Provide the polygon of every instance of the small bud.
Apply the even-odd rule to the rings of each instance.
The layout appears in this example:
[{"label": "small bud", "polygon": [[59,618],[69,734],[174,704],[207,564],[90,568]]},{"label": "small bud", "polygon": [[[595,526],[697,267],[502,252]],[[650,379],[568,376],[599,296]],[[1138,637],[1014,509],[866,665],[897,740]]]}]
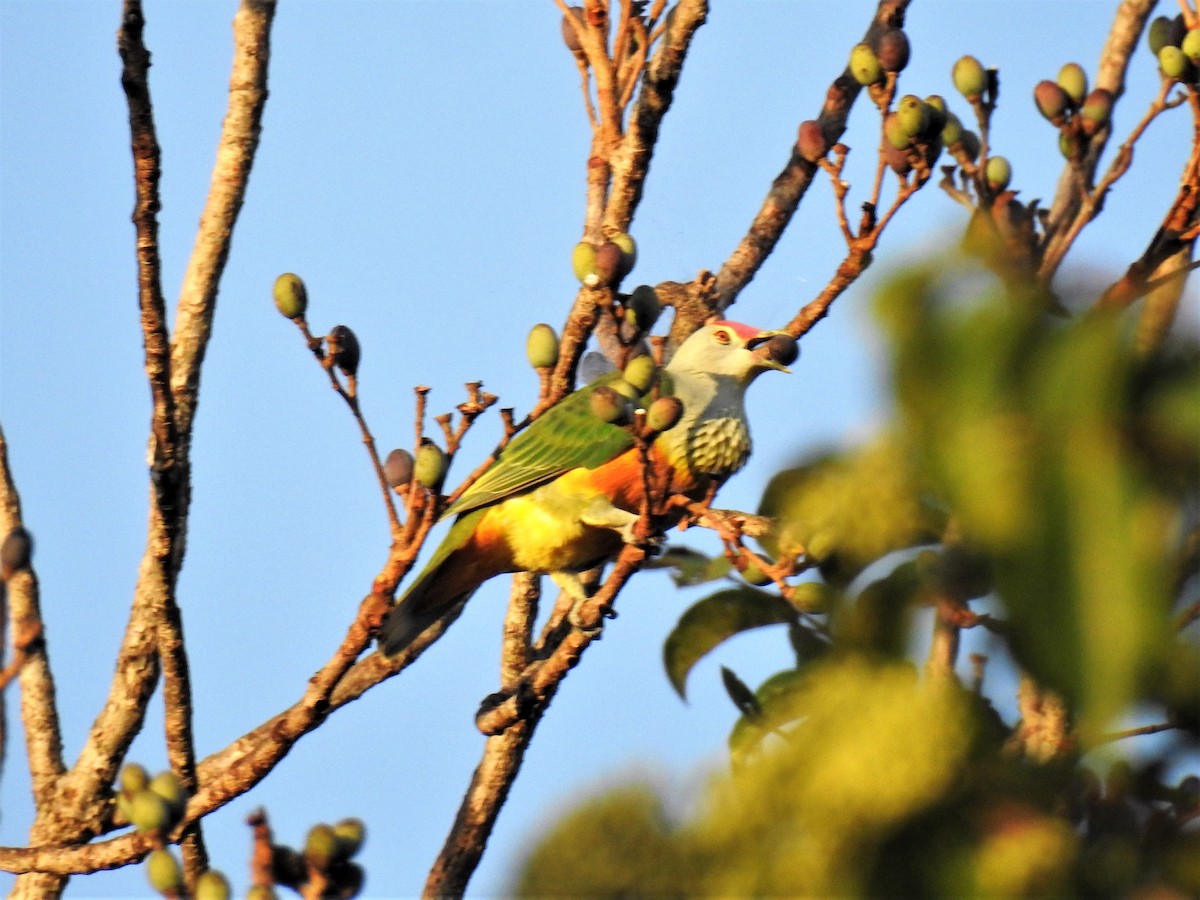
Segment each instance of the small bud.
[{"label": "small bud", "polygon": [[543,368],[550,368],[556,365],[559,355],[559,340],[554,330],[549,324],[539,323],[532,328],[528,335],[526,345],[527,357],[531,366],[536,369]]},{"label": "small bud", "polygon": [[1063,65],[1058,74],[1057,83],[1070,98],[1074,106],[1078,107],[1083,101],[1088,91],[1088,82],[1086,73],[1078,63],[1070,62]]},{"label": "small bud", "polygon": [[162,894],[178,894],[184,889],[184,884],[182,868],[172,852],[164,848],[160,848],[153,851],[147,856],[145,861],[147,876],[150,884],[154,890]]},{"label": "small bud", "polygon": [[622,232],[614,235],[611,239],[621,250],[621,257],[617,277],[618,282],[624,278],[633,268],[636,263],[637,257],[636,242],[630,234]]},{"label": "small bud", "polygon": [[649,431],[656,433],[664,432],[675,426],[680,421],[684,409],[682,401],[673,396],[662,396],[653,401],[646,411],[645,425]]},{"label": "small bud", "polygon": [[894,28],[881,33],[877,43],[877,56],[882,69],[888,72],[900,72],[907,66],[910,56],[910,45],[907,36],[901,29]]},{"label": "small bud", "polygon": [[849,68],[851,75],[860,85],[867,86],[881,82],[884,77],[884,70],[874,50],[868,44],[860,43],[853,48],[850,55]]},{"label": "small bud", "polygon": [[292,273],[284,273],[275,280],[273,292],[275,304],[280,313],[286,317],[294,320],[304,318],[307,306],[307,294],[305,284],[300,277]]},{"label": "small bud", "polygon": [[589,398],[590,407],[594,415],[602,421],[611,424],[619,425],[627,423],[630,418],[630,401],[611,386],[601,386],[594,389]]},{"label": "small bud", "polygon": [[326,824],[322,823],[313,826],[309,831],[305,841],[304,856],[309,865],[321,871],[325,871],[336,856],[338,847],[338,840],[333,828]]},{"label": "small bud", "polygon": [[594,271],[599,285],[614,285],[619,283],[623,255],[623,251],[619,245],[612,241],[606,241],[596,249]]},{"label": "small bud", "polygon": [[1042,80],[1034,88],[1034,100],[1039,111],[1047,120],[1060,125],[1070,105],[1070,99],[1064,89],[1054,81]]},{"label": "small bud", "polygon": [[639,285],[626,300],[626,318],[642,333],[648,332],[654,325],[660,316],[662,308],[655,289],[648,285]]},{"label": "small bud", "polygon": [[985,170],[985,178],[990,189],[994,192],[1000,192],[1006,189],[1011,179],[1011,165],[1004,156],[994,156],[989,158]]},{"label": "small bud", "polygon": [[187,804],[187,795],[177,775],[172,771],[165,771],[156,775],[149,783],[148,790],[161,797],[166,801],[176,821],[182,816]]},{"label": "small bud", "polygon": [[388,454],[383,467],[388,486],[394,489],[399,488],[409,483],[412,479],[414,468],[414,458],[409,451],[402,449],[394,449]]},{"label": "small bud", "polygon": [[438,490],[445,476],[448,466],[448,461],[444,452],[430,439],[424,438],[417,452],[414,464],[414,477],[419,484],[431,490]]},{"label": "small bud", "polygon": [[349,327],[342,325],[335,325],[327,338],[329,353],[333,363],[347,376],[354,376],[357,371],[361,357],[360,345],[356,336]]},{"label": "small bud", "polygon": [[361,848],[365,839],[365,824],[361,819],[352,817],[341,820],[334,825],[334,832],[338,840],[339,854],[340,859],[349,859],[355,856]]},{"label": "small bud", "polygon": [[176,819],[168,802],[158,794],[150,790],[142,790],[133,795],[129,802],[128,808],[130,821],[139,834],[161,834],[169,831]]},{"label": "small bud", "polygon": [[588,278],[595,274],[596,254],[596,246],[584,240],[575,245],[572,255],[572,264],[574,273],[581,283],[589,284]]},{"label": "small bud", "polygon": [[819,123],[813,120],[806,120],[800,123],[796,145],[797,153],[804,159],[811,163],[816,163],[827,155],[829,149],[828,142]]},{"label": "small bud", "polygon": [[29,531],[22,526],[18,526],[11,531],[0,545],[0,569],[4,578],[8,578],[13,573],[27,569],[30,564],[33,550],[33,540]]},{"label": "small bud", "polygon": [[138,763],[128,763],[121,769],[120,780],[120,790],[124,793],[131,795],[148,788],[150,778],[146,769]]},{"label": "small bud", "polygon": [[228,900],[232,895],[230,884],[224,875],[216,870],[209,869],[202,873],[197,879],[193,895],[193,900]]},{"label": "small bud", "polygon": [[973,101],[981,96],[987,84],[987,76],[984,68],[976,57],[969,55],[965,55],[955,62],[952,72],[952,76],[955,87],[968,101]]},{"label": "small bud", "polygon": [[1180,48],[1170,45],[1161,48],[1158,55],[1160,71],[1167,78],[1178,80],[1182,79],[1188,70],[1189,64],[1188,58]]},{"label": "small bud", "polygon": [[639,395],[647,392],[656,381],[658,368],[652,357],[645,355],[634,357],[627,365],[623,372],[623,378],[634,387]]},{"label": "small bud", "polygon": [[585,21],[584,10],[580,7],[568,7],[568,13],[575,21],[575,28],[568,19],[568,15],[564,15],[561,24],[562,37],[567,47],[577,60],[586,62],[586,54],[581,45],[577,31],[585,27]]}]

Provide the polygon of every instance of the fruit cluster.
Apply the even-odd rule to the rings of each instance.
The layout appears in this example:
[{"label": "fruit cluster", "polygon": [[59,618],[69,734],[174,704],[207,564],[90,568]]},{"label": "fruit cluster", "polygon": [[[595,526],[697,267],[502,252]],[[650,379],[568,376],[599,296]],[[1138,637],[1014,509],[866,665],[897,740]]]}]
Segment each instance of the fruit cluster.
[{"label": "fruit cluster", "polygon": [[145,860],[147,877],[153,889],[166,898],[177,898],[188,896],[193,900],[228,900],[232,895],[230,884],[224,875],[217,870],[209,869],[200,874],[190,895],[186,891],[182,868],[175,854],[165,848],[158,848],[151,852]]},{"label": "fruit cluster", "polygon": [[1156,56],[1161,74],[1169,79],[1192,85],[1200,84],[1200,25],[1189,28],[1182,14],[1173,17],[1159,16],[1151,22],[1147,36],[1150,50]]},{"label": "fruit cluster", "polygon": [[[365,879],[365,873],[362,867],[352,861],[362,847],[365,837],[365,824],[359,818],[346,818],[332,825],[320,823],[309,829],[303,851],[299,852],[285,845],[271,845],[271,874],[275,884],[291,888],[306,896],[349,898],[356,896],[362,889]],[[247,895],[255,900],[267,900],[276,896],[270,887],[256,884]]]},{"label": "fruit cluster", "polygon": [[628,233],[618,233],[598,245],[588,241],[581,241],[575,246],[572,257],[573,269],[578,279],[588,287],[616,287],[632,269],[636,261],[637,252],[634,240]]},{"label": "fruit cluster", "polygon": [[1035,104],[1042,115],[1059,129],[1059,146],[1064,157],[1073,161],[1081,159],[1092,136],[1109,124],[1115,98],[1109,90],[1099,87],[1089,92],[1087,75],[1078,63],[1068,62],[1060,69],[1056,81],[1042,80],[1035,87],[1033,95]]}]

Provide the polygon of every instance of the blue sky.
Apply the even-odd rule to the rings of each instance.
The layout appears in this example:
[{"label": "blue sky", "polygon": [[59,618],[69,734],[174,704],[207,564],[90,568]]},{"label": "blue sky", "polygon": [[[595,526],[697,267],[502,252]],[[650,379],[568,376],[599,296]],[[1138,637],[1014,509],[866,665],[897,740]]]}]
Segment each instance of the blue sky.
[{"label": "blue sky", "polygon": [[[478,379],[520,413],[534,402],[537,383],[524,361],[524,336],[535,321],[560,325],[577,288],[569,258],[582,226],[588,132],[574,63],[559,39],[559,11],[545,2],[296,2],[282,2],[276,17],[263,137],[222,286],[195,432],[193,511],[180,595],[191,652],[200,755],[215,751],[290,703],[337,644],[388,551],[386,520],[353,422],[269,296],[275,275],[292,270],[308,282],[313,330],[349,324],[362,341],[361,401],[383,451],[411,441],[412,385],[429,384],[435,414],[463,400],[462,382]],[[136,304],[128,127],[115,44],[119,2],[0,2],[0,418],[31,531],[70,760],[105,697],[144,542],[147,488],[144,460],[149,412]],[[249,852],[248,811],[265,805],[280,841],[299,843],[310,824],[356,814],[368,821],[367,896],[414,895],[441,844],[483,744],[472,722],[477,703],[494,689],[505,586],[499,581],[480,592],[447,637],[407,672],[343,710],[299,745],[263,784],[205,821],[213,863],[244,889]],[[701,268],[717,269],[737,243],[788,154],[799,121],[811,117],[870,19],[874,3],[717,2],[692,46],[633,227],[640,256],[630,284],[689,279]],[[646,573],[620,597],[621,615],[566,681],[540,728],[471,890],[477,897],[501,892],[522,851],[548,818],[609,781],[640,773],[681,789],[719,762],[734,713],[720,686],[715,658],[692,673],[690,706],[678,702],[661,671],[661,641],[697,593],[677,592],[663,574]],[[770,474],[808,449],[858,440],[887,417],[883,373],[866,302],[881,273],[943,247],[966,213],[931,185],[904,210],[877,253],[875,268],[806,340],[793,377],[762,377],[749,399],[756,455],[721,495],[721,505],[753,508]],[[949,68],[965,52],[1002,69],[993,145],[1010,158],[1023,199],[1052,196],[1061,164],[1054,130],[1033,111],[1031,88],[1072,58],[1093,72],[1115,2],[916,2],[908,15],[914,57],[900,84],[905,92],[944,94],[962,115]],[[163,159],[161,243],[165,295],[176,296],[204,199],[226,98],[234,1],[147,2],[152,92]],[[1101,219],[1080,240],[1064,278],[1111,278],[1142,249],[1174,192],[1189,144],[1184,110],[1156,123]],[[827,178],[818,178],[778,248],[731,314],[760,327],[779,326],[821,289],[842,256]],[[0,795],[0,843],[23,844],[30,819],[20,731],[14,724]],[[784,636],[766,632],[732,641],[719,658],[753,684],[788,663]],[[853,205],[866,198],[879,121],[872,107],[858,105],[848,135]],[[1158,88],[1154,63],[1142,46],[1115,130],[1125,135]],[[134,869],[73,880],[70,896],[145,895],[144,874]],[[153,769],[165,766],[158,701],[130,756]],[[491,419],[467,439],[459,478],[492,448],[500,427]]]}]

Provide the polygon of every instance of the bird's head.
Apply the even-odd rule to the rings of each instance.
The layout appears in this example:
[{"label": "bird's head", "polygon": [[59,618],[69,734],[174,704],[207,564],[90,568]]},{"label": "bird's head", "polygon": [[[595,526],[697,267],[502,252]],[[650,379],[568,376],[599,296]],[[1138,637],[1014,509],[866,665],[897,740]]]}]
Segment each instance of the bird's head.
[{"label": "bird's head", "polygon": [[731,377],[746,386],[759,374],[768,370],[790,372],[788,366],[796,360],[799,354],[799,348],[794,338],[782,331],[762,331],[744,324],[724,320],[710,322],[688,337],[679,347],[667,367],[670,373],[721,376]]}]

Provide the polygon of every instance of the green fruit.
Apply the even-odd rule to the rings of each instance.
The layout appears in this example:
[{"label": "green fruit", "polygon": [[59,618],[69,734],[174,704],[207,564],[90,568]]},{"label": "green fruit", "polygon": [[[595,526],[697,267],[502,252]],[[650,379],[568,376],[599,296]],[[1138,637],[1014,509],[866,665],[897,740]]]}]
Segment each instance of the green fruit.
[{"label": "green fruit", "polygon": [[1057,124],[1061,122],[1070,105],[1070,99],[1065,91],[1058,83],[1047,80],[1041,80],[1034,89],[1034,99],[1039,112],[1048,120]]},{"label": "green fruit", "polygon": [[224,875],[218,871],[210,869],[202,873],[197,879],[193,894],[193,900],[228,900],[232,895],[230,884]]},{"label": "green fruit", "polygon": [[339,850],[339,858],[344,859],[349,859],[356,855],[361,848],[365,839],[365,824],[361,819],[352,817],[341,820],[334,825],[334,832],[338,840]]},{"label": "green fruit", "polygon": [[595,274],[596,248],[591,242],[581,241],[575,245],[572,255],[572,263],[574,272],[579,281],[587,284],[589,278]]},{"label": "green fruit", "polygon": [[414,463],[414,476],[418,483],[431,490],[438,490],[445,476],[448,466],[448,460],[445,453],[430,438],[424,438],[417,452]]},{"label": "green fruit", "polygon": [[1160,50],[1158,57],[1160,69],[1163,75],[1172,79],[1181,79],[1188,70],[1189,60],[1180,48],[1168,44]]},{"label": "green fruit", "polygon": [[1057,83],[1070,98],[1074,105],[1077,106],[1082,103],[1088,91],[1088,82],[1086,73],[1078,63],[1070,62],[1062,66],[1058,74]]},{"label": "green fruit", "polygon": [[578,31],[585,27],[584,10],[580,7],[568,7],[568,13],[575,21],[575,28],[568,20],[568,16],[564,15],[561,24],[561,30],[564,42],[572,54],[581,61],[586,60],[586,55],[579,40]]},{"label": "green fruit", "polygon": [[612,424],[619,425],[627,423],[630,418],[630,401],[611,386],[600,386],[593,391],[589,398],[590,407],[594,415],[602,421]]},{"label": "green fruit", "polygon": [[277,895],[271,886],[267,885],[253,885],[248,890],[246,896],[247,900],[277,900]]},{"label": "green fruit", "polygon": [[335,325],[327,338],[329,353],[333,363],[347,376],[355,376],[361,359],[361,350],[357,337],[349,327],[342,325]]},{"label": "green fruit", "polygon": [[300,319],[304,317],[307,306],[307,294],[305,284],[300,277],[292,273],[284,273],[277,278],[274,284],[273,292],[275,304],[280,313],[291,319]]},{"label": "green fruit", "polygon": [[899,123],[908,137],[912,138],[924,131],[928,123],[928,115],[923,101],[914,95],[909,94],[902,97],[897,105],[896,116]]},{"label": "green fruit", "polygon": [[1174,30],[1174,22],[1171,17],[1159,16],[1151,22],[1147,32],[1147,41],[1152,54],[1158,55],[1162,47],[1173,44],[1178,46],[1175,41]]},{"label": "green fruit", "polygon": [[319,823],[310,829],[306,838],[304,850],[304,858],[310,865],[319,870],[325,871],[335,858],[338,851],[338,840],[333,828],[327,824]]},{"label": "green fruit", "polygon": [[1194,64],[1200,64],[1200,28],[1189,30],[1182,40],[1180,47],[1185,56]]},{"label": "green fruit", "polygon": [[816,163],[825,157],[829,149],[828,142],[819,123],[813,120],[804,120],[799,127],[798,138],[796,144],[797,153],[804,159],[811,163]]},{"label": "green fruit", "polygon": [[150,790],[142,790],[133,795],[129,802],[129,819],[139,834],[160,834],[169,831],[176,820],[170,805],[162,796]]},{"label": "green fruit", "polygon": [[136,763],[127,763],[122,769],[120,775],[120,790],[128,795],[132,795],[147,788],[150,781],[150,776],[144,767]]},{"label": "green fruit", "polygon": [[952,147],[960,142],[963,132],[961,122],[957,116],[953,113],[948,111],[946,114],[946,121],[942,131],[941,138],[945,146]]},{"label": "green fruit", "polygon": [[531,366],[537,369],[550,368],[556,365],[559,357],[559,340],[554,330],[549,324],[539,323],[532,328],[528,335],[526,345],[527,357]]},{"label": "green fruit", "polygon": [[682,401],[673,396],[662,396],[652,402],[646,412],[645,425],[651,432],[660,433],[668,430],[678,424],[684,409]]},{"label": "green fruit", "polygon": [[884,119],[884,134],[887,146],[898,151],[905,151],[912,143],[911,134],[897,112],[889,112]]},{"label": "green fruit", "polygon": [[402,449],[393,449],[384,462],[383,471],[389,487],[397,488],[407,484],[412,480],[414,468],[414,458],[409,451]]},{"label": "green fruit", "polygon": [[750,584],[756,586],[766,586],[773,583],[773,579],[762,569],[755,562],[747,562],[740,572],[741,577]]},{"label": "green fruit", "polygon": [[662,307],[655,289],[648,285],[639,285],[629,296],[625,302],[626,310],[626,318],[641,332],[648,332],[654,325],[660,316]]},{"label": "green fruit", "polygon": [[184,885],[182,868],[172,852],[164,848],[153,850],[147,857],[145,862],[147,875],[150,885],[161,894],[179,894],[183,889]]},{"label": "green fruit", "polygon": [[15,572],[27,569],[30,563],[33,549],[33,540],[29,531],[22,526],[16,526],[5,538],[0,547],[0,563],[5,578]]},{"label": "green fruit", "polygon": [[1063,156],[1068,160],[1074,160],[1081,156],[1083,149],[1083,143],[1077,135],[1068,130],[1062,130],[1059,135],[1059,149]]},{"label": "green fruit", "polygon": [[171,771],[165,771],[156,775],[149,783],[148,790],[161,797],[167,802],[173,814],[177,818],[182,816],[187,804],[187,795],[177,775]]},{"label": "green fruit", "polygon": [[1097,88],[1090,93],[1085,100],[1080,110],[1080,115],[1086,120],[1097,126],[1102,126],[1110,121],[1114,100],[1112,93],[1104,88]]},{"label": "green fruit", "polygon": [[985,178],[990,189],[994,192],[1000,192],[1006,189],[1011,179],[1011,165],[1004,156],[994,156],[988,159],[985,171]]},{"label": "green fruit", "polygon": [[641,398],[641,394],[635,386],[622,377],[611,382],[609,386],[624,398],[634,403],[639,402]]},{"label": "green fruit", "polygon": [[987,74],[978,59],[970,55],[965,55],[955,62],[952,72],[952,76],[955,87],[967,100],[974,100],[981,96],[987,85]]},{"label": "green fruit", "polygon": [[612,236],[611,241],[621,249],[621,258],[618,270],[617,280],[623,279],[632,269],[636,263],[637,257],[636,243],[630,234],[622,232]]},{"label": "green fruit", "polygon": [[823,582],[807,581],[794,586],[790,599],[793,605],[804,612],[817,613],[828,611],[836,602],[838,595],[833,588]]},{"label": "green fruit", "polygon": [[874,50],[868,44],[860,43],[853,48],[850,55],[849,68],[851,74],[858,83],[864,86],[875,84],[883,80],[884,76],[884,70]]},{"label": "green fruit", "polygon": [[878,39],[876,55],[881,66],[886,72],[900,72],[907,66],[910,56],[910,45],[907,37],[901,29],[893,28],[882,33]]},{"label": "green fruit", "polygon": [[623,372],[623,378],[636,389],[639,395],[646,393],[657,379],[658,368],[653,358],[647,355],[642,355],[630,360]]}]

